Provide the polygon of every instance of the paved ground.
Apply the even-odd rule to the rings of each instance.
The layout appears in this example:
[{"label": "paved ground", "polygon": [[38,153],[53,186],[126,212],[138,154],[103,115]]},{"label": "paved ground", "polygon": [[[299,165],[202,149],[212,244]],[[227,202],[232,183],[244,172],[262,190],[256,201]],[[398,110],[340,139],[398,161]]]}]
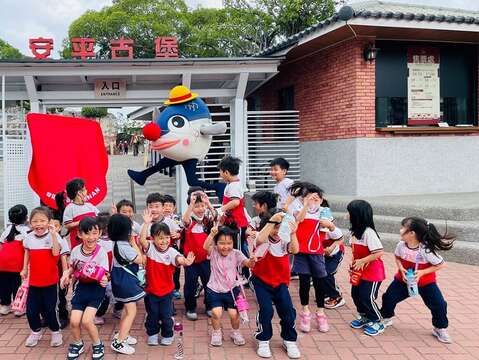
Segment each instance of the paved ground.
[{"label": "paved ground", "polygon": [[[431,320],[429,312],[419,299],[412,299],[399,305],[394,325],[383,334],[375,338],[368,337],[357,330],[349,329],[348,322],[353,318],[354,310],[349,293],[346,266],[349,260],[345,260],[338,274],[338,279],[343,291],[348,305],[337,310],[327,310],[331,329],[329,333],[323,334],[313,330],[310,334],[299,334],[299,342],[303,359],[313,360],[326,359],[385,359],[389,360],[398,359],[479,359],[479,301],[479,289],[478,266],[474,266],[451,263],[439,276],[439,283],[448,302],[450,333],[454,340],[453,344],[445,345],[436,341],[431,334]],[[254,340],[250,337],[254,330],[254,323],[242,328],[243,334],[248,338],[244,347],[236,347],[229,340],[225,340],[222,348],[213,348],[209,346],[209,332],[208,321],[205,315],[201,315],[197,322],[189,322],[183,319],[183,307],[181,301],[177,301],[178,319],[183,321],[185,328],[185,359],[201,360],[206,359],[238,360],[256,358]],[[0,318],[0,359],[65,359],[67,347],[49,348],[49,334],[47,333],[37,347],[32,349],[26,348],[23,344],[29,331],[25,317],[18,319],[10,315]],[[129,359],[173,359],[175,347],[147,347],[143,324],[145,315],[142,303],[131,333],[139,339],[139,343],[136,347],[137,353]],[[278,320],[275,316],[272,344],[274,359],[287,359],[281,347]],[[106,324],[100,328],[101,338],[107,344],[117,326],[117,321],[108,314]],[[388,272],[388,281],[380,288],[383,292],[390,281],[394,272],[392,254],[386,254],[385,259]],[[298,282],[293,280],[291,290],[295,304],[299,309]],[[127,359],[127,357],[114,355],[108,348],[107,359]],[[254,300],[250,298],[251,309],[249,318],[254,319],[255,309]],[[67,329],[63,335],[66,344],[70,339]],[[82,359],[92,358],[90,348]],[[229,325],[225,318],[224,327],[229,330]]]}]

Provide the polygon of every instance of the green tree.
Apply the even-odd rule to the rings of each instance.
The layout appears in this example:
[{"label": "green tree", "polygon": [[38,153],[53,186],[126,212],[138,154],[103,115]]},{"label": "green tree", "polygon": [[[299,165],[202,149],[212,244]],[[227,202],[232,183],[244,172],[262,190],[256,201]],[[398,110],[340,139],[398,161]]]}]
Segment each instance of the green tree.
[{"label": "green tree", "polygon": [[334,11],[335,0],[224,0],[224,8],[219,9],[203,8],[189,9],[183,0],[114,0],[112,5],[97,11],[88,11],[73,22],[69,28],[69,39],[64,40],[62,55],[65,59],[71,57],[70,39],[76,37],[90,37],[96,40],[96,54],[98,58],[111,58],[110,41],[121,37],[134,39],[134,58],[155,58],[155,39],[160,36],[177,36],[181,57],[219,57],[242,56],[256,53],[291,35],[296,33],[330,16]]},{"label": "green tree", "polygon": [[275,42],[295,34],[329,17],[334,13],[335,7],[340,2],[337,0],[225,0],[224,4],[226,8],[230,8],[238,10],[255,10],[263,14],[263,18],[268,20],[263,23],[257,23],[257,27],[261,27],[261,25],[267,25],[267,27],[263,27],[257,31],[261,34],[259,39],[262,39],[259,43],[260,50],[272,45]]},{"label": "green tree", "polygon": [[12,46],[6,42],[0,39],[0,59],[20,59],[24,58],[24,55],[17,49]]},{"label": "green tree", "polygon": [[[68,34],[69,38],[64,40],[62,56],[67,58],[71,57],[71,48],[70,39],[76,37],[86,37],[95,38],[96,46],[96,53],[98,58],[110,58],[111,54],[110,47],[110,40],[125,38],[134,39],[134,58],[155,58],[155,39],[160,36],[176,36],[181,38],[181,34],[187,33],[184,28],[188,8],[183,0],[116,0],[111,6],[107,6],[98,11],[89,10],[70,25]],[[180,51],[182,45],[180,40]]]},{"label": "green tree", "polygon": [[103,107],[83,107],[81,111],[81,115],[84,117],[89,118],[96,118],[98,119],[107,116],[108,112],[108,109]]}]

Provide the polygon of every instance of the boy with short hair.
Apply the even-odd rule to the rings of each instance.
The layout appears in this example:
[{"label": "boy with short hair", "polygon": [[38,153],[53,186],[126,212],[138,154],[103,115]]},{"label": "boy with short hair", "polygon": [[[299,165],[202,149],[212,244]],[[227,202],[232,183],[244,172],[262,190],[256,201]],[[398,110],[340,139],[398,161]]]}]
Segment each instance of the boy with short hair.
[{"label": "boy with short hair", "polygon": [[[182,217],[184,229],[183,254],[187,254],[191,252],[195,254],[195,259],[193,264],[185,269],[185,277],[184,292],[186,315],[187,319],[192,321],[197,320],[195,291],[196,293],[199,277],[205,290],[210,276],[210,263],[207,252],[204,248],[204,244],[213,225],[216,217],[216,212],[202,188],[196,187],[189,188],[187,201],[188,207]],[[211,310],[205,293],[205,297],[204,301],[207,314],[211,317]]]},{"label": "boy with short hair", "polygon": [[289,169],[290,165],[288,161],[281,157],[273,159],[270,163],[270,174],[272,178],[277,182],[273,190],[274,193],[279,195],[277,206],[278,209],[282,209],[288,205],[289,191],[289,187],[293,184],[293,180],[287,177],[287,173]]},{"label": "boy with short hair", "polygon": [[[166,193],[163,197],[163,204],[164,216],[174,221],[177,226],[180,226],[181,222],[181,218],[176,212],[176,201],[174,197]],[[177,299],[181,299],[180,286],[180,279],[181,267],[176,267],[173,277],[175,288],[173,292],[173,298],[179,300]],[[173,248],[179,251],[179,238],[177,241],[173,241],[171,245]]]}]

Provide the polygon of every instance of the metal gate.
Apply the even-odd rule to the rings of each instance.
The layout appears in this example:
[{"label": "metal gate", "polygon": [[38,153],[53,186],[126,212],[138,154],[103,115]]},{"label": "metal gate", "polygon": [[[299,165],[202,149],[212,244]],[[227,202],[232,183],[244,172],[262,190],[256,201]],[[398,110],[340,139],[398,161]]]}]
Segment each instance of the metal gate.
[{"label": "metal gate", "polygon": [[271,191],[276,184],[269,174],[270,167],[268,162],[277,157],[283,157],[291,164],[288,173],[288,177],[294,180],[300,180],[300,156],[299,133],[299,115],[298,111],[249,111],[247,115],[247,139],[248,157],[246,170],[247,176],[247,185],[250,191],[268,190]]},{"label": "metal gate", "polygon": [[31,144],[25,118],[25,112],[23,108],[17,107],[6,108],[5,114],[6,118],[2,123],[2,133],[3,131],[3,126],[6,125],[2,143],[3,171],[3,180],[4,184],[3,189],[3,216],[4,224],[8,224],[8,209],[17,204],[24,204],[30,211],[36,206],[38,206],[39,200],[28,184],[28,173],[32,155]]}]

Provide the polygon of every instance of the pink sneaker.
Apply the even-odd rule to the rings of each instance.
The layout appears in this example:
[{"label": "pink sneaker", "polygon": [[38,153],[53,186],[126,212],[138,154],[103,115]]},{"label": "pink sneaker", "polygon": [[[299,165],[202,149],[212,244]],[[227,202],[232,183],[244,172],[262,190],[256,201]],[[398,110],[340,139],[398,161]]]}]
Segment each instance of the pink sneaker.
[{"label": "pink sneaker", "polygon": [[301,311],[299,315],[300,321],[300,326],[299,326],[301,331],[306,333],[310,332],[311,328],[311,313],[306,313],[303,311]]},{"label": "pink sneaker", "polygon": [[321,332],[328,332],[329,330],[329,326],[327,318],[325,314],[322,314],[316,313],[316,318],[318,326],[318,330]]}]

